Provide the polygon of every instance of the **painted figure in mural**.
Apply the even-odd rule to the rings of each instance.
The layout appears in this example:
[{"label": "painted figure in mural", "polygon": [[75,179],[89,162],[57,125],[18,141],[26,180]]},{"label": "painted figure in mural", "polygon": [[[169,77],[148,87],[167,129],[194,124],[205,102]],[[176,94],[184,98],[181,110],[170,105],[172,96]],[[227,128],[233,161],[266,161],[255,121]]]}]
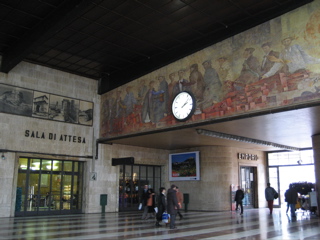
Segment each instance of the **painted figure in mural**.
[{"label": "painted figure in mural", "polygon": [[112,93],[108,99],[104,102],[103,109],[103,113],[105,117],[106,122],[106,126],[107,130],[109,133],[113,131],[113,119],[115,116],[115,100],[113,96],[113,94]]},{"label": "painted figure in mural", "polygon": [[142,122],[146,123],[153,122],[151,123],[156,123],[155,112],[156,100],[157,102],[160,97],[160,95],[164,92],[160,91],[155,91],[155,81],[151,80],[149,84],[149,88],[145,97],[142,108]]},{"label": "painted figure in mural", "polygon": [[199,70],[198,68],[198,64],[192,64],[190,67],[190,72],[189,81],[191,85],[192,83],[192,91],[194,94],[198,102],[203,100],[203,95],[205,88],[205,84],[204,79],[202,74]]},{"label": "painted figure in mural", "polygon": [[203,93],[203,98],[202,109],[205,109],[213,105],[211,104],[213,103],[220,102],[221,98],[221,89],[222,85],[218,74],[216,70],[212,67],[212,63],[211,60],[207,60],[202,63],[202,64],[205,71],[204,73],[204,77],[205,89]]},{"label": "painted figure in mural", "polygon": [[220,79],[222,83],[228,81],[233,81],[234,79],[232,74],[231,65],[227,58],[225,57],[221,57],[217,59],[217,61],[219,65],[218,72]]},{"label": "painted figure in mural", "polygon": [[260,76],[260,66],[257,57],[253,56],[253,52],[255,51],[255,48],[246,48],[243,54],[243,56],[245,59],[242,66],[242,69],[238,78],[235,80],[234,85],[235,89],[239,91],[243,90],[246,85],[255,82],[259,80]]},{"label": "painted figure in mural", "polygon": [[126,94],[124,99],[123,102],[125,106],[125,112],[126,116],[127,116],[132,113],[133,113],[135,104],[137,104],[137,102],[132,91],[131,92],[132,88],[133,87],[128,86],[126,89]]},{"label": "painted figure in mural", "polygon": [[261,75],[263,75],[268,72],[270,71],[270,70],[277,61],[279,58],[280,53],[272,50],[271,47],[271,43],[269,42],[265,42],[267,43],[263,43],[261,46],[262,49],[265,54],[262,61],[260,71],[261,71]]},{"label": "painted figure in mural", "polygon": [[178,71],[178,76],[179,78],[177,83],[174,87],[173,91],[175,94],[175,95],[182,91],[191,91],[190,85],[193,85],[191,84],[190,84],[188,80],[185,79],[185,71],[186,70],[182,69]]},{"label": "painted figure in mural", "polygon": [[296,39],[290,36],[289,36],[282,39],[282,43],[284,47],[284,49],[281,53],[279,58],[272,68],[268,72],[263,75],[263,78],[266,78],[276,74],[282,68],[286,66],[289,74],[297,73],[299,72],[303,72],[307,69],[307,65],[310,64],[318,64],[320,63],[320,59],[315,58],[309,55],[304,51],[300,45],[296,44],[292,45],[292,41]]},{"label": "painted figure in mural", "polygon": [[177,82],[175,78],[176,74],[174,72],[169,74],[170,83],[168,85],[168,93],[169,97],[168,104],[168,114],[171,114],[172,113],[171,104],[173,100],[177,93],[174,92],[175,84],[176,86]]},{"label": "painted figure in mural", "polygon": [[234,81],[233,73],[231,68],[231,64],[226,57],[223,56],[217,59],[217,60],[219,67],[218,69],[217,69],[220,80],[222,84],[221,93],[221,98],[222,98],[228,93],[233,91],[234,89],[233,85]]},{"label": "painted figure in mural", "polygon": [[145,95],[147,92],[148,90],[148,86],[147,88],[145,79],[141,79],[139,83],[138,89],[138,93],[137,104],[142,105]]},{"label": "painted figure in mural", "polygon": [[168,92],[168,84],[164,76],[160,76],[158,77],[159,85],[158,91],[160,94],[155,99],[155,122],[157,122],[164,117],[167,116],[168,110],[168,97],[169,99]]},{"label": "painted figure in mural", "polygon": [[122,100],[121,95],[122,91],[117,91],[116,93],[116,97],[115,102],[116,100],[115,109],[115,118],[119,118],[124,116],[124,112],[125,106]]},{"label": "painted figure in mural", "polygon": [[113,107],[114,109],[114,115],[113,126],[112,128],[113,132],[121,132],[123,129],[123,118],[125,114],[125,106],[122,100],[121,95],[122,92],[121,91],[117,91],[116,94],[115,103]]}]

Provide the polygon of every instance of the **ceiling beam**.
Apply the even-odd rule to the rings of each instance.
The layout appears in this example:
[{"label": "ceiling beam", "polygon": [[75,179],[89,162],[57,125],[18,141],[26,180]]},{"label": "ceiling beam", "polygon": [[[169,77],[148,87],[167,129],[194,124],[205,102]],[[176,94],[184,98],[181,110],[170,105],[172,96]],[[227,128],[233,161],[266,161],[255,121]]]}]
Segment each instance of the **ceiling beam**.
[{"label": "ceiling beam", "polygon": [[105,93],[121,86],[138,78],[167,65],[183,58],[203,49],[249,29],[270,20],[280,16],[288,12],[313,1],[314,0],[296,0],[292,1],[288,1],[282,5],[278,5],[273,9],[262,14],[255,16],[249,17],[231,26],[221,27],[220,29],[194,41],[182,44],[178,47],[166,52],[137,63],[126,68],[126,71],[118,71],[111,73],[106,79],[102,78],[100,84],[99,94]]},{"label": "ceiling beam", "polygon": [[68,25],[72,21],[83,14],[90,6],[95,7],[92,5],[92,1],[80,0],[69,0],[63,2],[59,7],[48,16],[38,25],[34,28],[29,31],[28,34],[22,37],[21,40],[14,44],[3,53],[0,71],[6,73],[13,69],[16,65],[27,58],[29,54],[33,52],[36,47],[40,45],[49,39],[62,29]]}]

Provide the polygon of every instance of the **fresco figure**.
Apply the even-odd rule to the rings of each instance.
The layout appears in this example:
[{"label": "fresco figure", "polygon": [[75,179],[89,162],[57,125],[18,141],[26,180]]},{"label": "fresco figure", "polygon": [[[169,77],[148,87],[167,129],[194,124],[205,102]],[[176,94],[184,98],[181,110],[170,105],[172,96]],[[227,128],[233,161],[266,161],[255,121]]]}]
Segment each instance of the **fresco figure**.
[{"label": "fresco figure", "polygon": [[217,70],[220,80],[222,84],[221,91],[221,101],[229,92],[233,92],[234,90],[234,81],[233,72],[231,68],[231,64],[228,60],[227,58],[222,56],[223,57],[218,58],[217,60],[219,67]]},{"label": "fresco figure", "polygon": [[217,69],[221,83],[223,84],[223,83],[228,81],[232,81],[234,80],[231,68],[231,64],[230,63],[226,57],[221,57],[217,59],[218,65],[219,63],[219,68]]},{"label": "fresco figure", "polygon": [[174,87],[173,90],[174,96],[180,92],[183,91],[191,91],[190,85],[191,85],[187,79],[185,79],[185,71],[186,70],[182,69],[178,71],[178,78],[179,78],[177,83]]},{"label": "fresco figure", "polygon": [[176,74],[174,72],[169,74],[170,83],[168,85],[168,99],[169,97],[168,104],[168,114],[171,114],[172,113],[171,104],[173,100],[177,93],[174,92],[175,84],[176,86],[177,82],[175,78]]},{"label": "fresco figure", "polygon": [[134,109],[134,105],[138,103],[137,102],[132,91],[131,92],[132,88],[132,86],[131,88],[130,86],[126,88],[126,95],[123,101],[123,102],[125,106],[125,112],[126,116],[131,115],[129,114],[133,113]]},{"label": "fresco figure", "polygon": [[162,91],[157,92],[154,88],[155,86],[155,81],[151,80],[149,84],[149,88],[145,97],[142,108],[142,122],[145,123],[150,123],[148,122],[156,123],[155,112],[156,101],[161,97],[159,95],[163,93]]},{"label": "fresco figure", "polygon": [[202,74],[198,69],[198,64],[192,64],[190,67],[190,71],[189,82],[191,86],[192,84],[192,91],[194,94],[198,102],[199,101],[203,100],[203,95],[205,87],[205,84],[204,79]]},{"label": "fresco figure", "polygon": [[125,107],[126,107],[123,102],[121,96],[122,91],[117,91],[116,94],[115,103],[113,108],[115,109],[113,110],[114,116],[113,126],[112,128],[113,132],[122,132],[124,125],[124,120],[123,120],[125,113]]},{"label": "fresco figure", "polygon": [[271,49],[271,44],[270,42],[266,42],[261,45],[261,47],[265,55],[264,54],[260,69],[261,75],[263,75],[270,71],[270,70],[277,61],[279,58],[280,53],[275,51]]},{"label": "fresco figure", "polygon": [[104,122],[103,126],[105,129],[105,131],[109,132],[109,133],[113,131],[113,120],[115,116],[115,99],[113,96],[113,94],[111,94],[109,98],[107,98],[105,102],[103,104],[103,116]]},{"label": "fresco figure", "polygon": [[204,109],[210,107],[213,103],[220,102],[221,98],[221,89],[222,85],[218,74],[216,70],[212,67],[212,63],[211,60],[207,60],[202,63],[202,64],[205,71],[204,75],[204,79],[205,87],[203,94],[203,98],[202,109]]},{"label": "fresco figure", "polygon": [[282,68],[286,66],[287,66],[287,73],[291,74],[305,71],[307,69],[307,65],[310,64],[318,64],[320,63],[320,59],[315,58],[309,55],[304,51],[300,45],[296,44],[292,45],[293,37],[289,36],[282,39],[282,43],[284,47],[283,51],[281,53],[277,62],[268,72],[263,75],[263,78],[266,78],[276,74]]},{"label": "fresco figure", "polygon": [[148,88],[146,85],[146,83],[145,79],[141,79],[138,86],[138,91],[137,104],[142,105],[146,92],[147,94]]},{"label": "fresco figure", "polygon": [[242,69],[238,78],[234,81],[234,86],[237,91],[239,91],[243,90],[246,85],[255,82],[259,80],[260,76],[259,72],[260,66],[259,62],[257,58],[258,57],[253,56],[253,52],[255,51],[255,48],[246,48],[243,54],[243,56],[245,59],[242,66]]},{"label": "fresco figure", "polygon": [[168,115],[168,98],[169,100],[168,91],[168,84],[164,76],[160,76],[158,77],[159,85],[158,92],[160,93],[156,99],[155,97],[155,122],[159,122],[159,120]]}]

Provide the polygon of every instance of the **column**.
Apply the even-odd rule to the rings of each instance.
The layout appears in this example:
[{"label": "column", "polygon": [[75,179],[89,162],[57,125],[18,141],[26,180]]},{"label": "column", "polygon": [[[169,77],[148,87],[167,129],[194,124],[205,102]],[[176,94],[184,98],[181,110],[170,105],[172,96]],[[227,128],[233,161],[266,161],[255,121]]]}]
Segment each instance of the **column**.
[{"label": "column", "polygon": [[315,184],[315,190],[317,193],[317,205],[318,216],[320,216],[320,201],[319,197],[320,189],[320,134],[316,134],[312,136],[312,141],[314,157],[315,176],[316,183]]}]

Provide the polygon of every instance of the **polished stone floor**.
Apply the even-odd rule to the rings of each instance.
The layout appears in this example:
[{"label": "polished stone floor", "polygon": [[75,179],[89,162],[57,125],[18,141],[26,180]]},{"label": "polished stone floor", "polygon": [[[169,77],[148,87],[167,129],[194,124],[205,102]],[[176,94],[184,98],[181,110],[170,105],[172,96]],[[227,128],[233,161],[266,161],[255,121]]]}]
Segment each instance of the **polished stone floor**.
[{"label": "polished stone floor", "polygon": [[297,213],[297,217],[293,218],[285,213],[285,209],[275,209],[273,215],[269,214],[267,208],[246,210],[242,216],[237,212],[194,212],[196,211],[183,212],[184,218],[176,222],[177,229],[171,230],[163,224],[161,227],[155,227],[154,220],[150,219],[146,220],[141,220],[141,212],[120,213],[88,214],[53,216],[6,218],[0,218],[0,239],[10,240],[11,239],[27,240],[58,239],[71,239],[75,240],[86,239],[101,239],[105,240],[126,239],[152,240],[159,239],[191,240],[196,239],[248,239],[252,240],[265,239],[277,239],[281,240],[290,239],[320,239],[320,218],[310,213],[301,211]]}]

